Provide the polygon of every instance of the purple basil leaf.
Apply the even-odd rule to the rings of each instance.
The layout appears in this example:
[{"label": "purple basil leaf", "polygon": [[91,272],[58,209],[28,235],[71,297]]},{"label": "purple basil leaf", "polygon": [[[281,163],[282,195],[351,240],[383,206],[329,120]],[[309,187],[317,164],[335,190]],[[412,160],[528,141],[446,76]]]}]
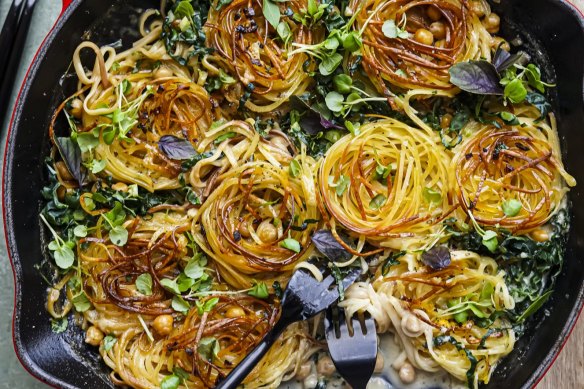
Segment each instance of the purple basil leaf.
[{"label": "purple basil leaf", "polygon": [[436,246],[429,250],[424,252],[421,257],[422,262],[434,270],[440,270],[450,265],[451,261],[451,257],[450,250],[445,246]]},{"label": "purple basil leaf", "polygon": [[496,52],[493,59],[493,64],[498,72],[500,73],[517,63],[522,64],[526,63],[529,59],[527,55],[523,52],[519,52],[515,54],[510,54],[506,51],[499,47]]},{"label": "purple basil leaf", "polygon": [[85,172],[82,169],[82,162],[81,151],[77,143],[73,141],[70,137],[55,137],[54,139],[58,150],[65,163],[68,170],[71,174],[78,182],[81,187],[86,176]]},{"label": "purple basil leaf", "polygon": [[329,260],[334,262],[341,261],[345,261],[349,260],[352,256],[335,238],[329,230],[319,230],[314,233],[312,237],[312,241],[315,246],[319,252],[326,256]]},{"label": "purple basil leaf", "polygon": [[334,121],[328,120],[321,115],[320,118],[320,124],[326,129],[344,129],[344,127],[338,125],[333,122]]},{"label": "purple basil leaf", "polygon": [[500,83],[500,77],[494,65],[486,61],[476,61],[462,62],[454,65],[449,69],[451,83],[463,90],[469,93],[487,95],[503,95],[503,89]]},{"label": "purple basil leaf", "polygon": [[179,160],[186,160],[190,159],[198,154],[188,140],[179,138],[171,135],[166,135],[161,137],[158,143],[159,149],[168,157],[172,159]]}]

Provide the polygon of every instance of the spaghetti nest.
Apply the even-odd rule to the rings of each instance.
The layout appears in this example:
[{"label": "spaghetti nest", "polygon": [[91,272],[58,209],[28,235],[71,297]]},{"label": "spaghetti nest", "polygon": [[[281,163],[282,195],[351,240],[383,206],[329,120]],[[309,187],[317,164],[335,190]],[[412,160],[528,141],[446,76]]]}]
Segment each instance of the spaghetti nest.
[{"label": "spaghetti nest", "polygon": [[[130,91],[125,93],[124,82],[115,88],[117,97],[111,117],[111,124],[107,121],[93,128],[100,131],[102,141],[96,146],[96,155],[106,163],[104,170],[118,181],[136,184],[150,191],[180,188],[178,177],[181,171],[181,162],[173,160],[160,150],[159,143],[163,136],[186,138],[196,147],[205,137],[205,133],[213,121],[213,114],[207,92],[201,87],[181,78],[171,78],[140,85],[130,86]],[[119,136],[109,140],[112,128],[127,132],[126,138]],[[135,121],[128,119],[132,113],[138,117]],[[103,98],[101,98],[94,104],[99,104]]]},{"label": "spaghetti nest", "polygon": [[[456,88],[450,83],[448,71],[451,66],[459,62],[484,58],[488,60],[491,55],[491,37],[481,23],[477,16],[469,11],[465,0],[351,0],[349,7],[352,12],[356,14],[354,29],[363,33],[363,63],[366,71],[381,93],[389,93],[386,82],[394,86],[405,89],[428,89],[451,90]],[[415,39],[415,35],[420,29],[431,35],[437,22],[440,26],[432,39],[427,41]],[[428,12],[430,6],[433,12]]]},{"label": "spaghetti nest", "polygon": [[290,96],[302,94],[312,82],[308,72],[302,68],[308,56],[301,53],[288,56],[291,43],[312,44],[322,33],[317,30],[313,31],[293,19],[292,15],[307,7],[306,0],[295,0],[284,3],[276,2],[277,6],[281,8],[282,16],[279,29],[286,31],[286,39],[282,38],[264,17],[262,0],[235,0],[218,10],[216,4],[211,7],[206,25],[207,45],[215,49],[223,60],[222,67],[238,78],[250,98],[245,103],[246,108],[257,113],[268,113],[274,111],[287,102]]},{"label": "spaghetti nest", "polygon": [[435,133],[415,129],[393,119],[381,118],[380,120],[362,125],[358,136],[348,135],[336,142],[328,151],[320,167],[319,176],[320,193],[332,218],[330,222],[334,234],[337,221],[349,232],[358,236],[365,236],[370,243],[403,250],[412,240],[396,238],[411,238],[432,233],[435,225],[450,212],[451,205],[448,176],[449,153],[438,145],[440,141]]},{"label": "spaghetti nest", "polygon": [[537,120],[537,112],[530,108],[523,108],[518,113],[518,120],[523,125],[507,126],[501,129],[486,124],[476,133],[459,147],[451,164],[451,173],[456,184],[455,192],[462,209],[482,225],[497,226],[517,232],[524,232],[542,225],[548,221],[561,206],[562,199],[568,190],[566,183],[570,186],[575,186],[575,180],[565,171],[562,163],[555,123],[553,116],[550,123]]},{"label": "spaghetti nest", "polygon": [[285,284],[295,264],[306,259],[310,252],[310,237],[316,228],[316,223],[319,219],[315,196],[311,166],[305,159],[300,165],[301,175],[293,178],[288,169],[262,161],[250,162],[228,171],[219,178],[221,183],[200,208],[199,214],[193,225],[193,234],[197,243],[208,255],[214,259],[224,280],[235,288],[249,288],[252,284],[252,279],[263,280],[269,285],[276,279]]},{"label": "spaghetti nest", "polygon": [[206,298],[201,304],[213,299],[219,299],[211,311],[202,313],[196,309],[190,311],[182,324],[166,342],[166,349],[172,354],[172,358],[176,361],[180,361],[184,369],[190,372],[201,381],[205,387],[213,387],[219,379],[224,378],[257,344],[272,327],[277,319],[278,309],[266,302],[253,297],[244,295],[235,297],[219,295]]},{"label": "spaghetti nest", "polygon": [[[392,266],[387,274],[370,284],[357,283],[346,291],[346,300],[340,303],[350,316],[357,311],[367,311],[374,317],[380,332],[393,331],[408,359],[413,365],[425,371],[434,372],[442,368],[462,381],[468,381],[471,387],[477,387],[478,382],[488,382],[492,368],[499,360],[512,351],[515,341],[515,334],[509,323],[502,319],[487,320],[496,312],[515,308],[514,302],[505,283],[505,273],[499,269],[495,260],[467,251],[452,251],[452,264],[436,272],[417,265],[415,271],[408,271],[408,257],[399,265]],[[468,318],[475,323],[482,321],[482,325],[464,325]]]}]

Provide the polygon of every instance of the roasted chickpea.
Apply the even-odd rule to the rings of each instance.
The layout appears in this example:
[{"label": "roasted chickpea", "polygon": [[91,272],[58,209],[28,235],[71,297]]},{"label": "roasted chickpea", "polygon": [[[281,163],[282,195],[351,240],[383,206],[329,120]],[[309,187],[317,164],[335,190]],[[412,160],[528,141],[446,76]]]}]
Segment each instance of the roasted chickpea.
[{"label": "roasted chickpea", "polygon": [[494,34],[498,32],[499,31],[500,23],[500,18],[496,13],[492,13],[487,16],[482,21],[483,25],[489,33]]},{"label": "roasted chickpea", "polygon": [[531,236],[535,241],[540,242],[545,242],[549,240],[550,236],[549,237],[549,232],[544,228],[539,228],[531,232]]},{"label": "roasted chickpea", "polygon": [[300,381],[303,380],[308,377],[312,370],[312,363],[308,361],[301,364],[295,376],[295,379]]},{"label": "roasted chickpea", "polygon": [[429,31],[433,34],[434,38],[438,40],[444,39],[446,36],[446,28],[443,22],[437,21],[432,23],[429,27]]},{"label": "roasted chickpea", "polygon": [[236,307],[230,307],[227,311],[225,315],[228,318],[235,318],[240,317],[245,315],[245,313],[244,309],[238,306],[234,306]]},{"label": "roasted chickpea", "polygon": [[336,369],[332,360],[329,356],[323,356],[318,360],[317,365],[317,371],[320,375],[329,376],[333,374],[336,370]]},{"label": "roasted chickpea", "polygon": [[484,16],[485,15],[485,11],[484,7],[479,1],[475,0],[469,2],[469,4],[471,13],[473,13],[479,17],[480,18]]},{"label": "roasted chickpea", "polygon": [[433,34],[429,31],[427,29],[421,28],[416,31],[416,32],[414,36],[414,39],[418,42],[422,44],[427,45],[429,46],[433,44],[434,38]]},{"label": "roasted chickpea", "polygon": [[402,366],[399,370],[399,376],[401,380],[404,384],[408,384],[412,383],[415,379],[415,370],[413,366],[409,363],[407,362],[402,365]]},{"label": "roasted chickpea", "polygon": [[173,328],[173,320],[174,320],[172,315],[165,314],[157,316],[155,320],[153,321],[152,326],[157,333],[162,336],[166,336],[166,335],[170,334]]},{"label": "roasted chickpea", "polygon": [[247,238],[249,238],[251,235],[248,226],[247,222],[244,221],[240,223],[238,230],[242,237]]},{"label": "roasted chickpea", "polygon": [[448,114],[443,115],[441,119],[440,124],[441,128],[445,129],[450,127],[453,116],[452,115],[447,113]]},{"label": "roasted chickpea", "polygon": [[70,112],[74,117],[78,119],[82,117],[83,111],[83,103],[80,98],[76,98],[71,101],[71,108]]},{"label": "roasted chickpea", "polygon": [[377,373],[381,373],[384,367],[384,357],[382,353],[378,351],[375,365],[374,372]]},{"label": "roasted chickpea", "polygon": [[257,234],[261,241],[265,243],[272,243],[276,241],[278,237],[278,232],[275,226],[268,220],[264,220],[257,228]]},{"label": "roasted chickpea", "polygon": [[164,66],[160,66],[155,72],[154,74],[154,78],[157,79],[163,78],[172,77],[173,73],[172,72],[168,67]]},{"label": "roasted chickpea", "polygon": [[427,16],[433,21],[437,21],[441,19],[442,17],[442,15],[440,11],[437,7],[431,5],[427,7],[426,12]]},{"label": "roasted chickpea", "polygon": [[86,330],[85,342],[93,346],[99,346],[104,337],[104,335],[102,331],[96,327],[95,326],[91,326]]}]

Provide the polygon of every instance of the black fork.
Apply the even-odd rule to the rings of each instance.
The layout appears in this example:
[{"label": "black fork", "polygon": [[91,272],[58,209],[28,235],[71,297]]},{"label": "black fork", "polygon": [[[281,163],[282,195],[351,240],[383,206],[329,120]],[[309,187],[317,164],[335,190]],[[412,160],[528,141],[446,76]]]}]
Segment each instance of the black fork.
[{"label": "black fork", "polygon": [[325,319],[325,332],[331,358],[338,372],[353,389],[364,389],[373,373],[375,368],[378,348],[377,343],[377,337],[374,319],[367,313],[362,317],[351,317],[348,322],[343,309],[338,307],[328,307]]},{"label": "black fork", "polygon": [[[278,321],[251,353],[246,356],[231,372],[225,379],[218,383],[216,389],[236,388],[246,377],[265,354],[283,331],[292,323],[308,319],[323,311],[336,301],[339,296],[338,289],[334,283],[334,277],[330,274],[319,283],[311,273],[303,269],[299,269],[293,274],[283,295],[281,305],[282,313]],[[346,275],[342,282],[343,288],[350,286],[359,276],[361,272],[359,268],[355,268]]]}]

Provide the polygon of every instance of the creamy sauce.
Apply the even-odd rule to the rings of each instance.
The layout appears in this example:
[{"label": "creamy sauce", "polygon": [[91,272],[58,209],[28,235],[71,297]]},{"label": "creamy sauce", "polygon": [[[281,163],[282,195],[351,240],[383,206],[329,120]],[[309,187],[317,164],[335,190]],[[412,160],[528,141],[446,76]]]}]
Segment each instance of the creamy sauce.
[{"label": "creamy sauce", "polygon": [[[366,389],[466,389],[466,384],[451,376],[445,371],[441,371],[433,373],[426,372],[419,369],[415,369],[415,378],[413,382],[409,384],[404,384],[399,376],[399,372],[392,366],[399,356],[402,351],[396,343],[392,334],[382,334],[380,338],[379,351],[383,354],[384,360],[384,365],[382,371],[373,375],[368,384]],[[301,381],[293,380],[282,383],[279,388],[286,389],[314,389],[317,379],[314,365],[309,379]],[[332,377],[326,378],[326,389],[347,389],[349,388],[337,374]]]}]

